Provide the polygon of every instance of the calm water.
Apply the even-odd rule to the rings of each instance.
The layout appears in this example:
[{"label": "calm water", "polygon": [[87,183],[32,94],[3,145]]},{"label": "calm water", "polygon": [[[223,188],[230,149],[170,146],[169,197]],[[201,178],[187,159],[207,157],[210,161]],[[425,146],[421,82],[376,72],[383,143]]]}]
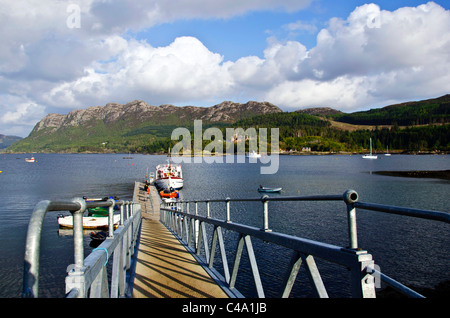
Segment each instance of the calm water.
[{"label": "calm water", "polygon": [[[448,199],[450,192],[450,182],[436,179],[417,179],[382,176],[371,173],[378,170],[437,170],[450,169],[450,156],[411,156],[395,155],[388,158],[382,157],[375,161],[362,160],[360,156],[280,156],[280,169],[275,175],[260,175],[260,164],[205,164],[183,164],[185,185],[181,195],[186,199],[212,199],[230,197],[261,197],[256,190],[259,185],[284,187],[282,195],[340,194],[350,187],[357,191],[361,201],[412,207],[449,212]],[[114,195],[130,201],[135,180],[142,181],[148,169],[152,171],[157,164],[165,161],[165,156],[134,155],[132,160],[124,160],[122,154],[112,155],[37,154],[37,163],[25,163],[25,155],[1,154],[0,162],[0,203],[0,297],[20,297],[21,292],[24,248],[27,226],[33,208],[40,200],[69,199],[79,196],[105,196]],[[431,287],[443,280],[450,280],[449,267],[450,239],[447,224],[359,210],[357,216],[359,245],[370,252],[382,271],[403,282],[418,286]],[[309,202],[278,203],[270,202],[270,226],[272,230],[300,236],[342,246],[347,246],[346,218],[345,205],[340,202],[315,203]],[[59,231],[55,212],[49,212],[45,220],[42,238],[40,297],[61,297],[64,293],[64,281],[67,266],[73,262],[73,247],[71,231]],[[255,240],[254,245],[267,296],[275,296],[280,277],[290,258],[289,252]],[[347,297],[350,288],[341,285],[348,277],[346,270],[316,259],[330,296]],[[246,206],[236,203],[231,205],[231,220],[257,226],[262,226],[261,203]],[[304,280],[305,274],[301,271],[293,295],[297,297],[309,296],[310,290]],[[246,279],[247,270],[241,264],[243,279],[237,287],[247,295],[252,296],[251,279]],[[223,206],[212,206],[213,217],[222,217]],[[90,239],[85,235],[85,254],[92,249],[89,245]],[[229,241],[235,240],[232,234],[226,234]]]}]

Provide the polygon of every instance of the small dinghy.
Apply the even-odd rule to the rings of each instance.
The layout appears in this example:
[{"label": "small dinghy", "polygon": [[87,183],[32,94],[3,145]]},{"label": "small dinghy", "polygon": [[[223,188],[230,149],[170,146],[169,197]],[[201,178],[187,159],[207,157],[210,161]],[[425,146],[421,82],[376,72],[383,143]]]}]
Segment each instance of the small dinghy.
[{"label": "small dinghy", "polygon": [[108,232],[102,231],[98,232],[91,232],[90,234],[90,238],[95,241],[104,241],[108,236]]},{"label": "small dinghy", "polygon": [[161,191],[160,192],[160,196],[163,198],[179,198],[179,193],[171,188],[172,189],[165,189]]},{"label": "small dinghy", "polygon": [[274,193],[276,193],[281,192],[282,188],[280,187],[276,188],[266,187],[260,186],[258,189],[259,192]]}]

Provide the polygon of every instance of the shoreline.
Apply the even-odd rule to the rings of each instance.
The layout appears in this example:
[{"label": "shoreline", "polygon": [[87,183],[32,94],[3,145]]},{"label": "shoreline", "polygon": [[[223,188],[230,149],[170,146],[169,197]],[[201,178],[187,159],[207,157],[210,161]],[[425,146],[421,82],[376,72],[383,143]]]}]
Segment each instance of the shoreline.
[{"label": "shoreline", "polygon": [[[88,151],[80,152],[67,152],[63,151],[47,152],[16,152],[0,151],[0,154],[112,154],[135,155],[141,154],[144,155],[166,155],[169,153],[165,152],[144,153],[138,152],[136,153],[107,151],[103,152]],[[344,151],[336,152],[329,151],[321,152],[319,151],[301,152],[302,151],[296,152],[283,151],[274,153],[274,154],[292,156],[304,156],[327,155],[364,155],[368,152],[348,152]],[[437,152],[435,151],[394,151],[389,154],[394,155],[445,155],[450,154],[450,152],[444,151]],[[195,157],[202,156],[206,157],[215,156],[224,156],[228,154],[226,152],[218,155],[212,154],[196,154],[184,155],[189,157]],[[373,155],[384,156],[385,153],[374,154]],[[266,155],[272,155],[269,151]],[[238,155],[236,152],[234,155]],[[183,155],[179,156],[182,157]]]},{"label": "shoreline", "polygon": [[375,174],[389,176],[398,177],[421,178],[430,178],[437,179],[450,180],[450,170],[413,170],[411,171],[374,171],[373,173]]}]

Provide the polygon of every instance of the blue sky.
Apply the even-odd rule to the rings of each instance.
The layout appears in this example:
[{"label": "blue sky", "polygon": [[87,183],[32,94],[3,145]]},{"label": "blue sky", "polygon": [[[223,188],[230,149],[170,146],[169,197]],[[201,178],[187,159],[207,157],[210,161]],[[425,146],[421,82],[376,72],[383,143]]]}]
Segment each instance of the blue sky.
[{"label": "blue sky", "polygon": [[[170,44],[174,38],[187,35],[198,38],[211,50],[223,55],[226,60],[236,60],[241,57],[251,55],[263,57],[263,52],[267,45],[267,38],[274,35],[282,40],[297,40],[309,48],[315,47],[317,33],[326,26],[329,20],[334,17],[346,18],[356,7],[373,1],[348,0],[342,1],[320,0],[312,3],[305,9],[293,12],[287,12],[282,10],[260,11],[249,12],[229,18],[218,18],[179,20],[172,22],[160,24],[139,32],[130,32],[130,36],[144,40],[154,46],[165,46]],[[374,1],[383,10],[392,11],[404,6],[417,6],[427,2],[423,1],[385,1]],[[286,30],[287,25],[301,20],[306,25],[310,25],[312,29],[303,29],[295,31]],[[445,8],[450,9],[450,1],[434,1]]]},{"label": "blue sky", "polygon": [[138,99],[157,106],[162,104],[211,106],[226,100],[244,103],[250,100],[268,101],[287,111],[311,107],[331,107],[347,112],[369,109],[400,102],[437,97],[450,92],[450,5],[448,1],[384,1],[278,0],[140,0],[76,0],[69,2],[55,0],[0,1],[0,97],[0,134],[27,136],[37,122],[49,113],[67,113],[75,109],[104,105],[110,102],[125,103]]}]

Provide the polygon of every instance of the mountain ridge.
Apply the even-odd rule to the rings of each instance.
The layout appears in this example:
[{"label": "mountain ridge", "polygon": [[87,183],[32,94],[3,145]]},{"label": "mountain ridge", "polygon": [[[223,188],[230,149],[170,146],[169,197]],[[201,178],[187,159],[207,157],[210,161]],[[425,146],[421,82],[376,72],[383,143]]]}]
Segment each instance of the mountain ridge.
[{"label": "mountain ridge", "polygon": [[[438,98],[415,102],[409,102],[366,111],[351,113],[344,113],[328,107],[313,108],[289,112],[285,112],[271,103],[250,101],[244,104],[227,101],[209,107],[164,105],[154,106],[140,100],[135,100],[125,104],[109,103],[104,106],[93,106],[72,111],[66,115],[56,114],[49,114],[36,124],[29,136],[11,145],[7,151],[14,152],[109,152],[162,153],[174,144],[170,137],[176,127],[186,127],[192,131],[194,120],[198,119],[203,120],[203,129],[214,126],[222,129],[228,127],[253,127],[280,128],[280,147],[284,149],[295,149],[310,148],[316,151],[362,151],[367,148],[367,142],[372,137],[377,148],[384,149],[388,144],[390,149],[397,149],[403,151],[430,150],[450,150],[450,142],[447,138],[450,120],[450,94]],[[402,120],[406,123],[402,128]]]},{"label": "mountain ridge", "polygon": [[104,106],[92,106],[85,109],[79,109],[71,111],[67,115],[57,114],[49,114],[36,124],[29,136],[50,127],[47,133],[52,133],[61,128],[75,126],[82,126],[93,120],[101,120],[107,125],[119,121],[126,121],[131,119],[135,124],[141,124],[147,121],[151,122],[155,120],[154,116],[161,116],[157,120],[164,119],[171,115],[176,115],[182,121],[187,121],[195,119],[204,120],[210,122],[229,122],[233,121],[254,115],[258,115],[275,112],[283,112],[280,108],[268,102],[260,102],[250,101],[244,104],[225,101],[219,104],[209,107],[187,106],[176,106],[168,104],[157,106],[150,105],[140,100],[136,100],[125,104],[108,103]]},{"label": "mountain ridge", "polygon": [[125,104],[108,103],[104,106],[93,106],[83,109],[74,110],[65,115],[52,113],[47,115],[35,125],[29,136],[10,146],[7,151],[20,152],[155,152],[167,151],[167,139],[176,127],[192,127],[193,121],[197,119],[202,120],[204,127],[214,125],[222,126],[243,119],[258,115],[283,112],[280,108],[268,102],[262,102],[250,101],[244,104],[227,101],[209,107],[187,106],[176,106],[168,104],[157,106],[150,105],[141,100],[135,100]]}]

